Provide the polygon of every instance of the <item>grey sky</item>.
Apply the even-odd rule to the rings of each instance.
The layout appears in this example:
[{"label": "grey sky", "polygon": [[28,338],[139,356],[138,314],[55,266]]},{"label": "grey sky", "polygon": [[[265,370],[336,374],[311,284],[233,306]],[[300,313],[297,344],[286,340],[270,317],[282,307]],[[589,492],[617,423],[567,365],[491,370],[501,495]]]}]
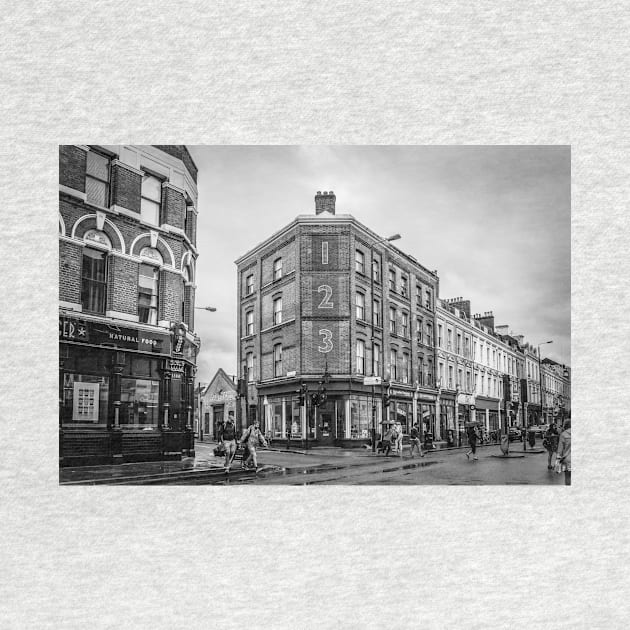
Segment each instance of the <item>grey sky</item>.
[{"label": "grey sky", "polygon": [[439,273],[441,298],[462,297],[471,300],[472,313],[493,310],[496,325],[508,324],[512,332],[535,344],[552,339],[555,343],[542,347],[542,355],[570,365],[570,147],[527,146],[465,147],[388,146],[189,146],[199,170],[197,306],[212,305],[218,309],[216,313],[196,311],[196,329],[202,340],[198,378],[206,383],[220,366],[229,374],[236,374],[236,347],[237,281],[234,260],[301,214],[314,214],[314,196],[317,190],[335,190],[337,214],[349,214],[383,237],[398,232],[403,237],[395,244],[426,267]]}]

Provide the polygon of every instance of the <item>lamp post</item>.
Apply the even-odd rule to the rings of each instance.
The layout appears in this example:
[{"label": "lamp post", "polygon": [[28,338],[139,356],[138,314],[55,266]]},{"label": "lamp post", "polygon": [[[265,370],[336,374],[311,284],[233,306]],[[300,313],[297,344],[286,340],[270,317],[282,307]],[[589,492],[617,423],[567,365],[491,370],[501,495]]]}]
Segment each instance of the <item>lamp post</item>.
[{"label": "lamp post", "polygon": [[538,346],[538,353],[539,375],[540,398],[541,410],[541,417],[544,421],[543,391],[543,385],[541,365],[541,358],[540,349],[541,345],[549,344],[553,343],[553,339],[548,341],[539,343]]},{"label": "lamp post", "polygon": [[[371,319],[372,365],[372,376],[376,376],[375,371],[374,351],[375,345],[374,314],[374,277],[375,273],[374,262],[374,246],[381,243],[391,242],[401,238],[401,234],[393,234],[391,236],[379,239],[371,244],[370,249],[371,283]],[[372,399],[372,453],[376,452],[376,407]],[[374,397],[374,387],[372,387],[372,398]],[[383,305],[381,296],[381,315]],[[383,282],[382,273],[381,275],[381,286]],[[381,325],[383,326],[382,316],[381,318]],[[382,387],[381,385],[381,399],[382,397]],[[382,255],[381,260],[382,263]]]},{"label": "lamp post", "polygon": [[194,307],[195,310],[203,310],[211,312],[215,312],[218,310],[214,307],[210,306],[206,306],[204,307]]}]

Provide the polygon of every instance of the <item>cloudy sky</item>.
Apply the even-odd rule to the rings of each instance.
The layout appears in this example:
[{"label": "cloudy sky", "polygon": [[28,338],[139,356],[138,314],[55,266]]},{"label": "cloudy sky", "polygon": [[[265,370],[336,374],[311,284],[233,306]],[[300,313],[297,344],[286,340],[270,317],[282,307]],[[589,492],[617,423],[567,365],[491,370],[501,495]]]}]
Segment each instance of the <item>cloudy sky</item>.
[{"label": "cloudy sky", "polygon": [[472,313],[494,311],[496,325],[508,324],[512,332],[535,344],[552,339],[542,350],[542,355],[570,365],[570,147],[525,146],[468,147],[380,146],[190,146],[190,150],[199,169],[197,306],[216,306],[217,313],[196,311],[196,329],[202,340],[198,377],[201,382],[208,382],[220,366],[229,374],[236,374],[236,348],[237,284],[235,260],[300,214],[314,214],[314,196],[317,190],[335,190],[337,214],[349,214],[383,237],[399,232],[403,237],[395,244],[430,270],[438,270],[441,298],[462,297],[470,300]]}]

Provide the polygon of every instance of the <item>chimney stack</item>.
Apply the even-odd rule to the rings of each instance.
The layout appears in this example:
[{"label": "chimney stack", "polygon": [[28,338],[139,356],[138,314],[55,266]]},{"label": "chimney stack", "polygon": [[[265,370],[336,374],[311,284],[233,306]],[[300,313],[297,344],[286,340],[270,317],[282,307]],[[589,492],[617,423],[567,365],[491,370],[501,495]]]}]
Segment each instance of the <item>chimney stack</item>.
[{"label": "chimney stack", "polygon": [[323,191],[325,192],[317,191],[315,198],[315,204],[316,216],[324,212],[328,212],[334,215],[335,213],[335,205],[336,197],[332,190],[330,191]]}]

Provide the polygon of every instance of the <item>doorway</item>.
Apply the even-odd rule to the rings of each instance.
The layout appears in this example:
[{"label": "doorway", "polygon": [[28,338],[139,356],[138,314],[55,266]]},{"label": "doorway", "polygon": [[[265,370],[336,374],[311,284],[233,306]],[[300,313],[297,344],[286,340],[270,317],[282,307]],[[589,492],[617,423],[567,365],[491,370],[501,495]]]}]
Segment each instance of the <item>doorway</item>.
[{"label": "doorway", "polygon": [[323,445],[334,445],[335,437],[335,402],[329,400],[323,405],[317,408],[317,417],[318,441]]}]

